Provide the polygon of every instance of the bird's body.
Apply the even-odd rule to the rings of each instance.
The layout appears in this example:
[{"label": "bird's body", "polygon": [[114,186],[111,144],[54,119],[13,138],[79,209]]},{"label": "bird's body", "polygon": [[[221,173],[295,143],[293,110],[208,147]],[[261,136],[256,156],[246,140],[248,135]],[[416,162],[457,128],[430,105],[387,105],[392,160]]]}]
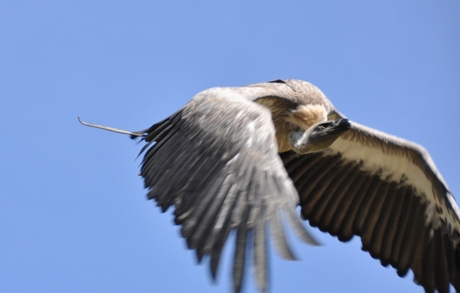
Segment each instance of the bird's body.
[{"label": "bird's body", "polygon": [[[401,277],[412,269],[416,281],[428,292],[448,292],[451,284],[460,292],[460,212],[450,190],[426,151],[418,145],[349,121],[338,111],[318,88],[307,82],[296,80],[278,80],[239,88],[213,88],[197,94],[188,104],[168,118],[141,132],[121,132],[144,138],[147,143],[141,170],[150,199],[155,199],[163,211],[174,205],[175,223],[182,225],[182,234],[190,248],[195,249],[199,260],[209,254],[212,276],[217,273],[222,248],[232,230],[236,231],[235,253],[233,271],[235,291],[240,291],[248,252],[252,254],[257,284],[263,292],[267,285],[266,237],[269,233],[280,255],[287,259],[295,259],[285,238],[283,222],[287,221],[301,239],[310,244],[316,244],[315,240],[307,233],[294,213],[297,205],[301,206],[304,219],[344,241],[349,241],[355,234],[361,237],[364,249],[386,266],[393,265]],[[113,128],[84,124],[114,131]]]}]

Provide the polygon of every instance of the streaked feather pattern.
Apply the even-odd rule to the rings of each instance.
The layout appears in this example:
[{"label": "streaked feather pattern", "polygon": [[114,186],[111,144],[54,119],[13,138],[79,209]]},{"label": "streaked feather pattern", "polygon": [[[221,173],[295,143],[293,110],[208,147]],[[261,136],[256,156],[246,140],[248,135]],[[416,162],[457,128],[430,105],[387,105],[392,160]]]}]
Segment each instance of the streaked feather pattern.
[{"label": "streaked feather pattern", "polygon": [[404,276],[412,269],[416,283],[421,285],[426,292],[449,292],[450,284],[460,293],[460,211],[446,183],[426,150],[419,145],[352,122],[348,126],[347,131],[328,146],[305,154],[296,153],[289,135],[293,131],[301,137],[317,123],[345,118],[315,85],[299,80],[278,80],[237,88],[214,88],[201,92],[175,114],[145,130],[137,132],[127,132],[97,125],[83,124],[112,131],[131,134],[132,138],[141,136],[146,143],[140,152],[144,154],[141,171],[149,199],[154,199],[163,212],[174,205],[175,224],[181,225],[181,232],[190,249],[194,249],[199,261],[209,255],[211,276],[216,278],[223,247],[231,233],[235,235],[233,266],[234,292],[241,292],[247,260],[252,258],[256,282],[261,291],[265,291],[268,284],[268,270],[267,247],[269,233],[279,254],[286,259],[296,259],[286,238],[285,225],[286,221],[303,242],[316,245],[316,241],[307,232],[295,212],[296,205],[300,205],[302,218],[314,226],[335,236],[341,241],[349,241],[354,235],[361,237],[362,248],[385,266],[392,265],[399,276]]}]

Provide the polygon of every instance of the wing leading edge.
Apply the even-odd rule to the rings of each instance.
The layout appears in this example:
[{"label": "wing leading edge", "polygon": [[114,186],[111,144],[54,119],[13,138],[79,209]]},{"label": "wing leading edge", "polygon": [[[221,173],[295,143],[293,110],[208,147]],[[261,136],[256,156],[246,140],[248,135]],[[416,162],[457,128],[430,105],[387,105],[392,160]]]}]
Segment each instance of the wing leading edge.
[{"label": "wing leading edge", "polygon": [[342,241],[348,241],[355,235],[360,236],[364,250],[369,252],[373,258],[378,258],[383,266],[392,265],[400,276],[406,275],[409,269],[413,271],[416,283],[422,285],[427,292],[448,292],[450,283],[460,292],[459,216],[458,208],[451,193],[426,150],[415,144],[375,130],[353,123],[352,128],[327,149],[321,152],[303,155],[298,155],[291,151],[281,154],[285,167],[293,181],[299,194],[303,217],[323,231],[328,232]]}]

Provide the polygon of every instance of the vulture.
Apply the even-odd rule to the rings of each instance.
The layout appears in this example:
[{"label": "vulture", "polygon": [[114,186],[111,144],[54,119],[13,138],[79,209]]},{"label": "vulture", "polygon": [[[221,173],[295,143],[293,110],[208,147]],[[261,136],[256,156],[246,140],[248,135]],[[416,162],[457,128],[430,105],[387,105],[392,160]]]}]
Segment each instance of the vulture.
[{"label": "vulture", "polygon": [[[415,143],[372,129],[349,120],[339,112],[316,86],[302,80],[276,80],[242,87],[220,87],[208,89],[197,94],[182,108],[168,118],[142,131],[132,132],[79,121],[84,125],[126,134],[146,142],[140,154],[144,154],[140,174],[148,191],[148,199],[154,199],[163,212],[174,205],[174,222],[181,227],[181,233],[190,249],[195,250],[198,260],[208,256],[212,278],[216,278],[223,247],[232,232],[235,236],[232,274],[234,291],[240,293],[248,259],[253,264],[255,280],[260,291],[265,292],[268,284],[267,244],[270,238],[281,258],[290,259],[295,258],[286,238],[286,227],[290,227],[301,240],[312,245],[319,244],[303,227],[301,219],[344,242],[349,241],[355,234],[361,238],[363,250],[367,251],[384,266],[391,265],[401,277],[412,271],[415,283],[423,287],[426,292],[448,292],[452,285],[460,293],[460,211],[448,186],[426,150]],[[296,206],[300,206],[301,218],[296,215]]]}]

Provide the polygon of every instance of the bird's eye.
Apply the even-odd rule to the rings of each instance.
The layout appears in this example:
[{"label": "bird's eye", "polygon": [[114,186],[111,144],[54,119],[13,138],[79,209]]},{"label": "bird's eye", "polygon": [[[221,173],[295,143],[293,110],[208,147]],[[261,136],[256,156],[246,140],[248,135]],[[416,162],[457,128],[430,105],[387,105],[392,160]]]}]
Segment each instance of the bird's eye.
[{"label": "bird's eye", "polygon": [[326,122],[324,123],[323,123],[317,126],[316,129],[319,130],[323,130],[332,126],[332,124],[327,122]]}]

